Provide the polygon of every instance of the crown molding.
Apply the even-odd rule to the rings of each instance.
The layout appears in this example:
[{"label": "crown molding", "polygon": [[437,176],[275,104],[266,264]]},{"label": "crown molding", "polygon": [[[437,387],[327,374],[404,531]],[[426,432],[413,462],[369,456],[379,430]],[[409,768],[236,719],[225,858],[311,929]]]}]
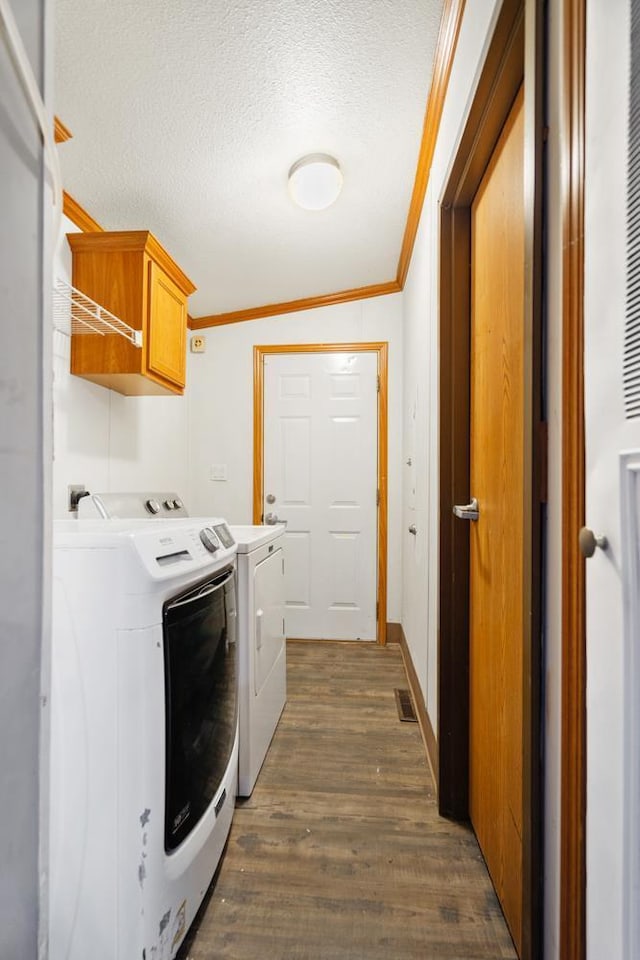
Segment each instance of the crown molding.
[{"label": "crown molding", "polygon": [[82,232],[90,232],[103,231],[103,227],[66,191],[63,191],[63,214],[71,220]]},{"label": "crown molding", "polygon": [[57,116],[54,116],[54,139],[56,144],[59,143],[65,142],[73,137],[72,133]]},{"label": "crown molding", "polygon": [[346,290],[331,294],[266,305],[258,307],[206,316],[191,319],[191,329],[199,329],[240,322],[333,305],[354,300],[365,299],[400,292],[400,287],[395,280],[384,283]]},{"label": "crown molding", "polygon": [[429,180],[434,153],[465,5],[465,0],[445,0],[434,60],[432,80],[426,110],[422,137],[412,195],[396,275],[399,286],[403,289],[406,281]]}]

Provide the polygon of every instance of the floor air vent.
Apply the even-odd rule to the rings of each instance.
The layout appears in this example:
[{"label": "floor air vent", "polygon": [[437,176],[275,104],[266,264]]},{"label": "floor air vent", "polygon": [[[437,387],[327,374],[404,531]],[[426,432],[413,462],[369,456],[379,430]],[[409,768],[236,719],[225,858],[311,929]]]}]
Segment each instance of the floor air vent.
[{"label": "floor air vent", "polygon": [[417,718],[412,700],[411,695],[408,689],[403,689],[395,688],[394,692],[399,718],[403,722],[417,722]]}]

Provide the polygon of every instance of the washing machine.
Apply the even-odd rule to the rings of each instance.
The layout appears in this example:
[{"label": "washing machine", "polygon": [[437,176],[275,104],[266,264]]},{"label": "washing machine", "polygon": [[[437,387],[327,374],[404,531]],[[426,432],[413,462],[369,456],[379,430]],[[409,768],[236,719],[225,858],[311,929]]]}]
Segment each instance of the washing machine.
[{"label": "washing machine", "polygon": [[[240,796],[250,796],[286,702],[286,661],[283,535],[287,526],[283,522],[272,525],[228,525],[237,549],[239,699],[239,755],[238,792]],[[125,518],[152,518],[150,522],[163,524],[168,527],[183,522],[190,514],[178,493],[168,491],[114,492],[88,494],[78,503],[78,517],[83,520],[100,518],[112,522]],[[190,518],[193,523],[208,523],[207,518]]]},{"label": "washing machine", "polygon": [[59,520],[54,526],[52,665],[49,958],[56,960],[173,960],[213,877],[231,825],[237,788],[238,739],[236,550],[223,520],[183,520]]},{"label": "washing machine", "polygon": [[237,547],[238,594],[239,678],[239,763],[238,792],[240,796],[250,796],[265,758],[286,701],[286,643],[283,536],[285,524],[270,526],[252,526],[230,525],[230,530]]}]

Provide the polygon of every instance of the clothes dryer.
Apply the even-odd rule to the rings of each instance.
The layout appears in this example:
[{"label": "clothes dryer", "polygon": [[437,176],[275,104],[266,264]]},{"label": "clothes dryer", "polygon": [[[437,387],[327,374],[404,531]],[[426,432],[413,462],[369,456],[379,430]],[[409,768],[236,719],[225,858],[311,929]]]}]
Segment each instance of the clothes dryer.
[{"label": "clothes dryer", "polygon": [[284,523],[270,526],[252,526],[230,525],[231,534],[237,546],[238,585],[239,689],[239,767],[238,792],[241,797],[251,795],[286,701],[286,643],[283,536],[285,528]]}]

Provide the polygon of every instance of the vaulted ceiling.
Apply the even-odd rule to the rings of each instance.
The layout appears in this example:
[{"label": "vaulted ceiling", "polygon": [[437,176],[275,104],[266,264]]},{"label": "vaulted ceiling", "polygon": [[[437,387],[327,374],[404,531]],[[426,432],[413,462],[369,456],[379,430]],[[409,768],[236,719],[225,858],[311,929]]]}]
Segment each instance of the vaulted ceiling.
[{"label": "vaulted ceiling", "polygon": [[[394,280],[414,182],[443,0],[57,0],[55,7],[55,111],[74,136],[59,147],[65,188],[106,229],[150,229],[199,288],[190,301],[190,313],[197,317],[321,295]],[[334,155],[342,167],[345,183],[337,203],[322,212],[298,209],[287,192],[287,172],[297,158],[318,151]]]}]

